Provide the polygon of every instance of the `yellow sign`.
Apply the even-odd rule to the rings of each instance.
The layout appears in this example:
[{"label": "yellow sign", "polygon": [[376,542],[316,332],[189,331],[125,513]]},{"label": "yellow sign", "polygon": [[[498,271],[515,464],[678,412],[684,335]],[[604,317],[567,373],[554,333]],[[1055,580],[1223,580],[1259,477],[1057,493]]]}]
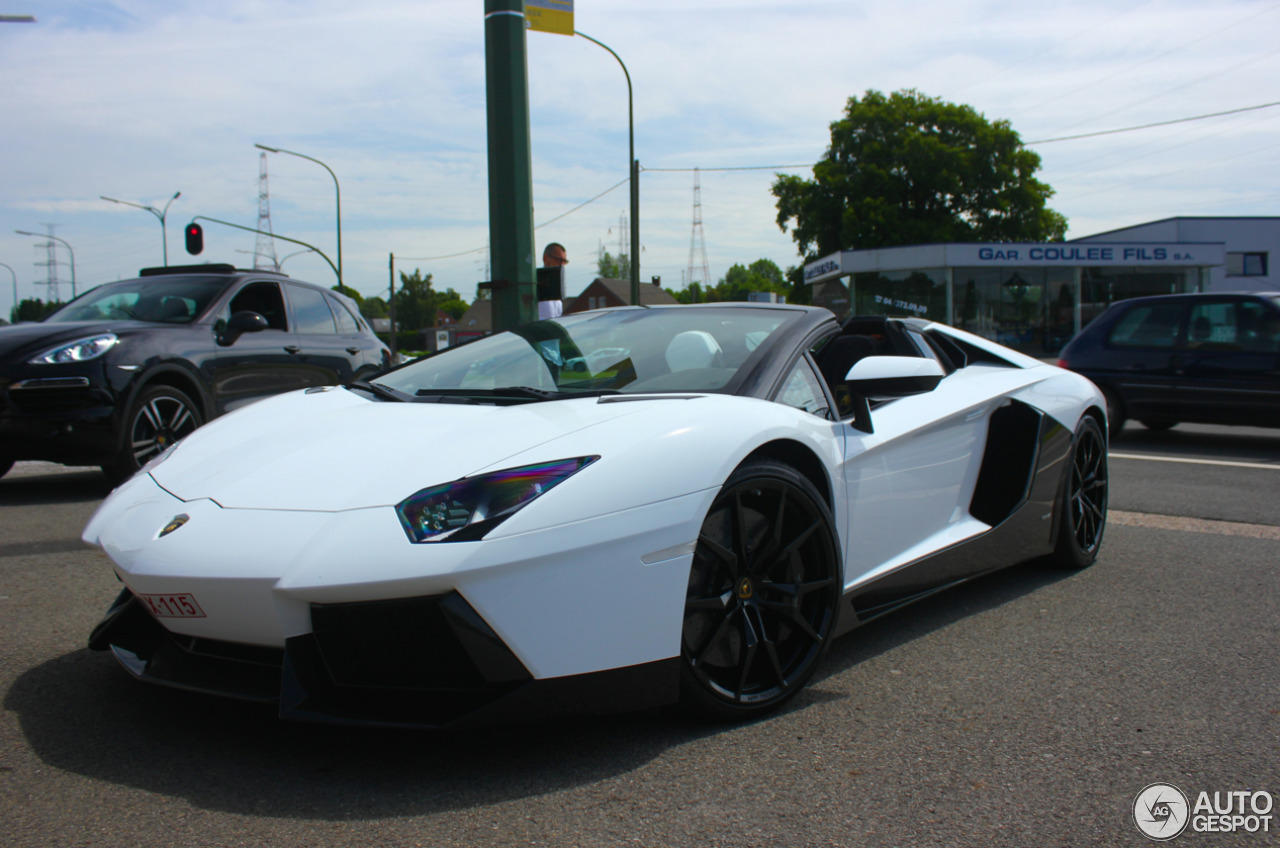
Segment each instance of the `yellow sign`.
[{"label": "yellow sign", "polygon": [[525,13],[528,29],[572,36],[574,32],[573,13],[573,0],[525,0]]}]

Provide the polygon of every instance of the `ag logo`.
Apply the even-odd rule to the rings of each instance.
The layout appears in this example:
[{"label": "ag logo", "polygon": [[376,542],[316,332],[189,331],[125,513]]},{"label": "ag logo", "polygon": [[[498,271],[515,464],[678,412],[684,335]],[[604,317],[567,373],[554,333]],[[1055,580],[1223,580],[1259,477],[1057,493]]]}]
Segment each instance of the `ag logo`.
[{"label": "ag logo", "polygon": [[157,538],[161,538],[172,533],[184,525],[190,520],[188,514],[180,514],[173,517],[169,523],[161,530]]},{"label": "ag logo", "polygon": [[1186,796],[1175,785],[1164,783],[1154,783],[1143,789],[1137,796],[1133,805],[1133,818],[1139,830],[1151,840],[1164,841],[1175,838],[1184,831],[1188,824],[1190,810]]}]

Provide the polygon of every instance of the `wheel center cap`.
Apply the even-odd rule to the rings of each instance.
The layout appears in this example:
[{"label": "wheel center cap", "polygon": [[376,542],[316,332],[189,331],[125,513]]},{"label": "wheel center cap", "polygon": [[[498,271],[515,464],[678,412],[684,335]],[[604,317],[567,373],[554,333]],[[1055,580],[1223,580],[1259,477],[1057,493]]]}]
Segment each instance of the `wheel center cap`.
[{"label": "wheel center cap", "polygon": [[737,595],[742,600],[750,599],[754,593],[754,588],[752,582],[749,577],[743,577],[739,582],[737,588]]}]

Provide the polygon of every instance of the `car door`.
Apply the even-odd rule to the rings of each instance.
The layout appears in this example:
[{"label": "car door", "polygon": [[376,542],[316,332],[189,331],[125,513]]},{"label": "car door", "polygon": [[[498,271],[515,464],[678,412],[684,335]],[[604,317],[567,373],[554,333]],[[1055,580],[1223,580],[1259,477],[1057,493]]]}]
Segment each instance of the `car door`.
[{"label": "car door", "polygon": [[326,294],[331,309],[337,321],[338,331],[343,349],[350,358],[352,368],[357,376],[365,376],[384,367],[383,348],[376,336],[369,332],[362,330],[362,321],[340,300]]},{"label": "car door", "polygon": [[1271,425],[1280,419],[1280,308],[1262,299],[1224,296],[1198,299],[1191,305],[1186,343],[1177,360],[1176,378],[1180,406],[1174,420]]},{"label": "car door", "polygon": [[1120,396],[1126,417],[1139,420],[1169,419],[1176,416],[1180,401],[1175,384],[1177,359],[1186,321],[1187,305],[1185,299],[1134,303],[1112,326],[1106,338],[1104,363],[1097,373],[1098,383],[1111,386]]},{"label": "car door", "polygon": [[[319,289],[287,282],[284,286],[294,321],[298,360],[309,385],[332,385],[352,381],[355,369],[352,364],[359,361],[359,348],[338,332],[337,322],[326,295]],[[349,351],[354,346],[355,354]]]},{"label": "car door", "polygon": [[[1006,392],[1027,382],[1021,368],[962,368],[947,375],[933,391],[880,403],[871,412],[872,433],[847,425],[842,473],[848,503],[845,581],[846,589],[880,578],[913,561],[989,529],[965,510],[974,489],[981,462],[988,419]],[[919,355],[938,358],[921,339]]]},{"label": "car door", "polygon": [[256,312],[267,320],[267,329],[242,334],[229,345],[219,344],[214,357],[206,365],[212,371],[210,383],[218,413],[226,412],[268,396],[314,384],[298,356],[300,349],[293,331],[280,282],[273,280],[249,280],[233,291],[214,326],[216,338],[235,312]]}]

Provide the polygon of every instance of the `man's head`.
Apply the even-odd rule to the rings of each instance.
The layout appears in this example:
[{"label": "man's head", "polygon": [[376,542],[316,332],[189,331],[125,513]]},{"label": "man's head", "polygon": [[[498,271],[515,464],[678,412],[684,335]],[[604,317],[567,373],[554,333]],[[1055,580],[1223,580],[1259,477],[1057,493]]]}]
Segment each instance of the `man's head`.
[{"label": "man's head", "polygon": [[554,267],[568,264],[567,253],[564,246],[555,242],[551,242],[545,247],[543,257],[543,267]]}]

